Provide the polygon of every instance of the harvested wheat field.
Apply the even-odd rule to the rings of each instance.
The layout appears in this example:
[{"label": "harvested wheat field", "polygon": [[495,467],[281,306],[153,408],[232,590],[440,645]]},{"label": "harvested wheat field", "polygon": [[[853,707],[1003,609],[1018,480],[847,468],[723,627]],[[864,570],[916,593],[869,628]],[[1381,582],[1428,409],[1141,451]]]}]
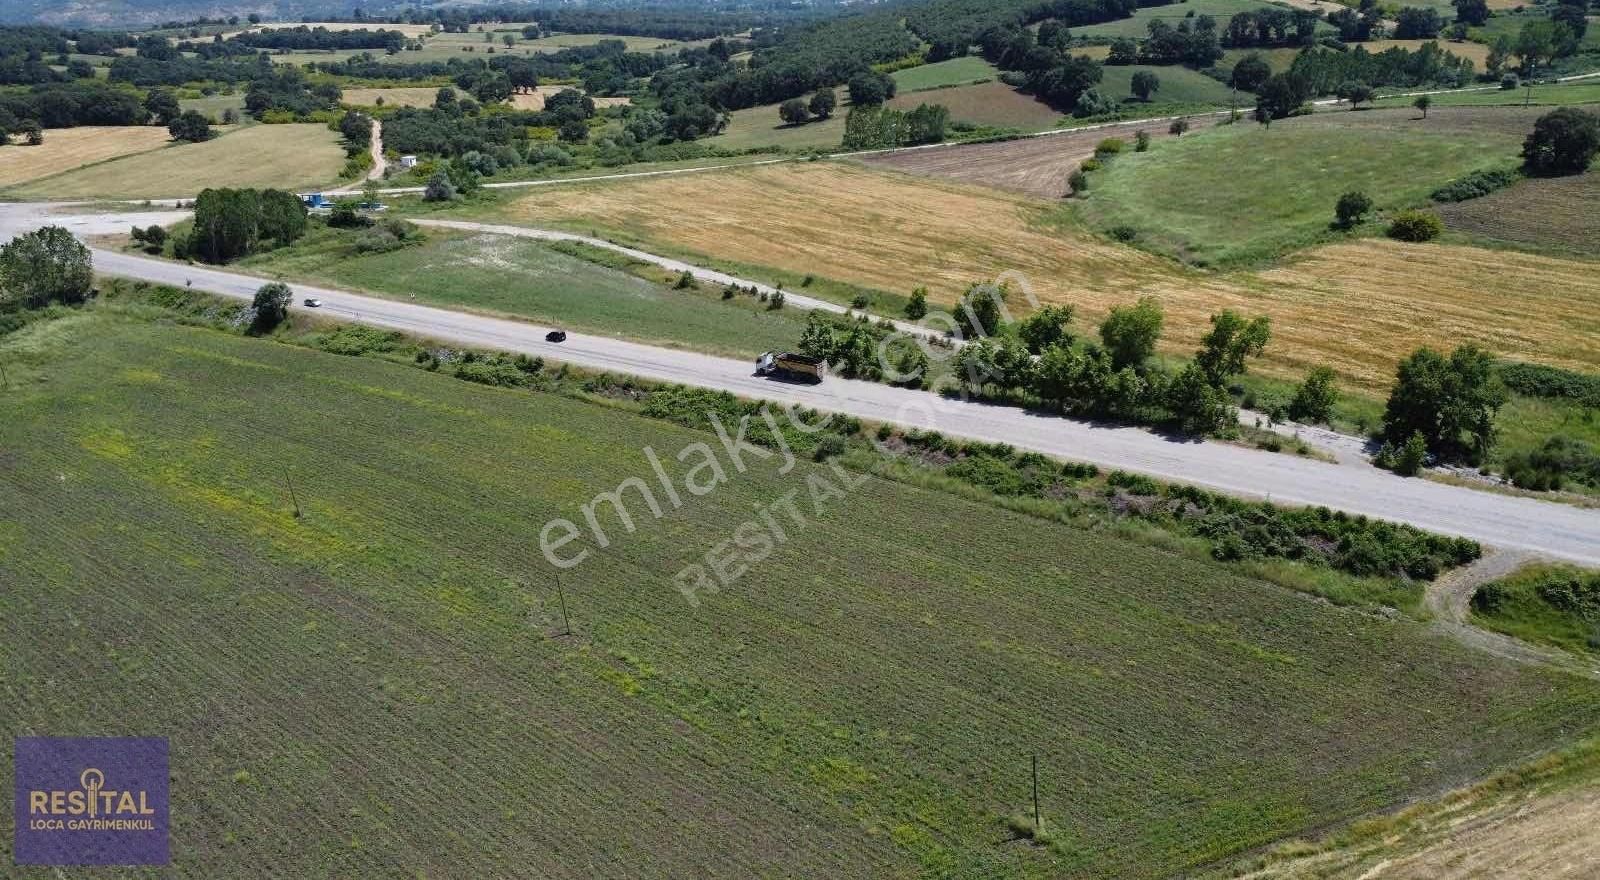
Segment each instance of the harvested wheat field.
[{"label": "harvested wheat field", "polygon": [[394,107],[432,107],[440,89],[431,87],[399,87],[395,88],[375,88],[343,89],[341,103],[347,106],[359,107],[379,106],[379,99],[383,100],[381,106]]},{"label": "harvested wheat field", "polygon": [[[1061,198],[1067,193],[1066,178],[1083,160],[1092,156],[1096,145],[1106,138],[1119,138],[1129,141],[1142,129],[1156,138],[1168,137],[1169,122],[1165,120],[1146,120],[1078,131],[1007,141],[963,145],[879,154],[860,158],[866,164],[915,174],[985,185],[1046,198]],[[1191,130],[1209,126],[1222,117],[1208,114],[1189,116]]]},{"label": "harvested wheat field", "polygon": [[5,147],[4,160],[0,162],[0,187],[12,186],[121,156],[157,149],[171,139],[165,128],[156,126],[117,126],[113,127],[85,127],[46,130],[44,144],[37,147]]},{"label": "harvested wheat field", "polygon": [[[575,87],[568,85],[536,86],[532,91],[513,94],[510,100],[511,105],[518,110],[537,112],[542,110],[548,97]],[[597,108],[628,105],[632,100],[627,97],[591,97]]]},{"label": "harvested wheat field", "polygon": [[950,304],[970,283],[1021,272],[1040,301],[1077,305],[1080,329],[1094,326],[1110,308],[1149,293],[1162,299],[1168,311],[1167,349],[1186,352],[1195,346],[1211,314],[1226,307],[1273,316],[1275,337],[1262,370],[1295,377],[1311,365],[1329,364],[1358,386],[1376,391],[1388,387],[1397,357],[1422,343],[1445,347],[1474,341],[1506,356],[1592,370],[1600,361],[1600,273],[1588,262],[1464,247],[1363,240],[1320,248],[1276,270],[1220,274],[1182,268],[1168,260],[1085,234],[1064,222],[1051,202],[836,163],[804,163],[720,172],[710,188],[704,176],[640,179],[534,192],[498,209],[511,222],[592,230],[699,257],[808,274],[901,294],[925,284],[935,300]]},{"label": "harvested wheat field", "polygon": [[1454,55],[1471,60],[1479,70],[1485,69],[1490,47],[1484,43],[1415,39],[1389,39],[1370,41],[1362,44],[1369,53],[1377,53],[1396,47],[1414,52],[1426,43],[1437,42],[1440,48]]},{"label": "harvested wheat field", "polygon": [[[336,133],[319,124],[250,125],[203,143],[174,145],[160,150],[108,161],[19,186],[11,194],[21,198],[172,198],[193,196],[206,187],[275,187],[291,189],[321,186],[336,181],[346,159]],[[165,139],[167,132],[153,128]]]}]

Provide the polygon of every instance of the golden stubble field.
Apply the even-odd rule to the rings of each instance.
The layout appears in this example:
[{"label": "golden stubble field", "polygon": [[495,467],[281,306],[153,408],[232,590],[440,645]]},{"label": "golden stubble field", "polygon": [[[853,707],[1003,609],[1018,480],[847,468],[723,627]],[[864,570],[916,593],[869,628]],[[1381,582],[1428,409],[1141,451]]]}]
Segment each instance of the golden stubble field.
[{"label": "golden stubble field", "polygon": [[925,284],[935,300],[950,304],[969,284],[1012,271],[1026,275],[1040,301],[1075,304],[1079,332],[1090,332],[1110,307],[1154,294],[1167,308],[1166,349],[1177,353],[1191,350],[1207,327],[1207,316],[1225,307],[1272,316],[1275,335],[1262,371],[1295,378],[1312,365],[1329,364],[1355,385],[1375,392],[1389,386],[1397,360],[1422,343],[1444,348],[1473,341],[1503,356],[1592,370],[1600,363],[1600,267],[1591,262],[1439,244],[1409,245],[1386,240],[1362,239],[1321,247],[1266,270],[1220,274],[1185,269],[1167,260],[1106,241],[1060,221],[1053,202],[838,163],[797,163],[692,176],[653,178],[532,192],[499,209],[511,222],[597,230],[709,258],[804,273],[903,294]]},{"label": "golden stubble field", "polygon": [[[90,198],[128,198],[135,199],[190,197],[209,187],[277,187],[291,189],[322,186],[337,181],[345,159],[337,134],[321,124],[283,124],[224,129],[218,138],[199,144],[180,144],[83,167],[20,185],[6,194],[25,199]],[[47,130],[45,146],[49,147],[54,137],[67,131]],[[149,126],[167,140],[167,131]],[[0,163],[10,161],[0,154]]]},{"label": "golden stubble field", "polygon": [[170,135],[163,126],[110,126],[46,130],[44,144],[35,147],[16,145],[0,147],[0,187],[12,186],[121,156],[157,149],[170,140]]}]

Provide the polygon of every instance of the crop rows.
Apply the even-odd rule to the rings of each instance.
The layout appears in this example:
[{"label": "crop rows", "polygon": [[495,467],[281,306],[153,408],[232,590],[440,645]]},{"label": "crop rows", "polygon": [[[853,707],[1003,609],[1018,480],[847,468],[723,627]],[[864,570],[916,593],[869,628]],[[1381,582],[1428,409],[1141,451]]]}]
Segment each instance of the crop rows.
[{"label": "crop rows", "polygon": [[[632,476],[652,478],[642,447],[671,456],[709,435],[562,397],[479,387],[415,369],[191,330],[95,318],[52,356],[50,383],[0,397],[0,535],[6,718],[34,733],[124,732],[173,736],[176,876],[231,876],[268,864],[290,876],[1160,876],[1457,781],[1545,746],[1600,718],[1600,692],[1588,685],[1493,662],[1428,635],[1420,625],[1343,611],[1219,567],[926,490],[873,480],[824,506],[745,577],[689,606],[671,579],[766,504],[828,469],[807,463],[785,478],[761,462],[656,522],[649,519],[562,579],[576,635],[563,637],[551,570],[538,556],[538,528]],[[1025,809],[1031,753],[1040,755],[1042,809],[1057,842],[1046,848],[1012,840],[1004,819]],[[288,477],[306,515],[292,517]]]}]

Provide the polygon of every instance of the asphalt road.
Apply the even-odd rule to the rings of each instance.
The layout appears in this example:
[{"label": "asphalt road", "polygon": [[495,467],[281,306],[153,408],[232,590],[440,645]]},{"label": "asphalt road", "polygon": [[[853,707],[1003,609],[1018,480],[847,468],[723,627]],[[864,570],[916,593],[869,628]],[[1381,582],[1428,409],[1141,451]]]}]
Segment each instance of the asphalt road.
[{"label": "asphalt road", "polygon": [[[718,390],[990,442],[1001,442],[1055,456],[1279,503],[1317,505],[1407,523],[1435,532],[1472,538],[1492,546],[1600,565],[1600,513],[1569,506],[1396,476],[1376,469],[1347,467],[1225,444],[1171,439],[1137,428],[1104,426],[834,377],[819,385],[795,384],[754,376],[752,363],[575,333],[559,344],[543,341],[548,327],[367,296],[329,288],[295,284],[295,310],[306,296],[322,300],[319,315],[393,329],[438,340],[538,356],[585,367]],[[269,278],[94,249],[98,272],[247,299]],[[124,230],[131,224],[169,223],[183,213],[150,211],[138,214],[85,214],[48,218],[82,236]],[[0,205],[0,235],[9,236],[41,224],[38,206]]]}]

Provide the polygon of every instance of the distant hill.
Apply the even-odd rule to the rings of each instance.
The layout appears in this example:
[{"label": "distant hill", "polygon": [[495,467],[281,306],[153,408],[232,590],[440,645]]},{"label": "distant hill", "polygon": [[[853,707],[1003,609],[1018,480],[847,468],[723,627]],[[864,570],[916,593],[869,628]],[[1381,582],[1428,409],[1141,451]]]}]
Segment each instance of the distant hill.
[{"label": "distant hill", "polygon": [[233,14],[242,18],[253,12],[270,19],[291,20],[307,15],[323,15],[350,11],[352,4],[333,0],[3,0],[0,4],[0,23],[22,23],[33,22],[58,25],[120,27],[157,24],[170,21],[191,20],[198,17],[225,18]]}]

